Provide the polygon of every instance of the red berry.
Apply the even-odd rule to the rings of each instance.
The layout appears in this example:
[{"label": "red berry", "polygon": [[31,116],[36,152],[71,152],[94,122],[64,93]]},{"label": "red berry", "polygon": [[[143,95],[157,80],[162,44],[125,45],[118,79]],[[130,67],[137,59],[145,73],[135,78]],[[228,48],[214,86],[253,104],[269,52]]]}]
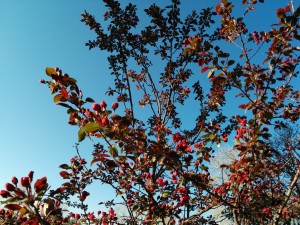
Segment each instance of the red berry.
[{"label": "red berry", "polygon": [[46,80],[42,79],[41,78],[40,83],[45,83],[45,81]]}]

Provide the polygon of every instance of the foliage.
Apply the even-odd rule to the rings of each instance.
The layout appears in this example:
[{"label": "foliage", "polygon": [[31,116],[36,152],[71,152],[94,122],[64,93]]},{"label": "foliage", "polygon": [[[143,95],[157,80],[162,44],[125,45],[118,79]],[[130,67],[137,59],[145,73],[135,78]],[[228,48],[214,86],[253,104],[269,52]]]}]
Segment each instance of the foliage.
[{"label": "foliage", "polygon": [[[72,158],[70,164],[62,164],[60,174],[66,181],[59,189],[47,192],[46,178],[39,180],[31,188],[32,176],[26,185],[21,183],[25,190],[18,188],[16,183],[10,184],[1,192],[1,196],[8,199],[2,202],[7,210],[2,210],[0,218],[8,224],[64,224],[68,223],[109,224],[218,224],[209,214],[212,209],[222,207],[222,216],[238,224],[284,224],[299,220],[299,177],[300,173],[299,136],[292,141],[284,139],[284,145],[279,146],[270,141],[273,133],[286,127],[286,122],[297,123],[300,114],[299,105],[300,91],[294,88],[298,74],[299,57],[297,53],[300,49],[296,44],[298,39],[300,7],[295,9],[293,3],[276,11],[278,20],[269,31],[250,31],[245,21],[256,7],[263,7],[264,1],[244,0],[235,4],[242,4],[245,13],[240,17],[234,17],[234,3],[224,0],[214,7],[191,12],[184,20],[180,15],[180,0],[171,0],[170,5],[162,8],[155,4],[144,10],[150,20],[149,24],[140,29],[136,6],[129,4],[122,9],[120,2],[113,0],[103,0],[109,10],[103,15],[108,24],[107,29],[86,11],[82,15],[82,21],[96,33],[97,38],[86,43],[90,49],[97,48],[110,53],[108,60],[115,85],[107,90],[107,94],[117,100],[109,108],[104,100],[97,104],[92,98],[85,98],[75,80],[57,68],[45,68],[50,81],[40,80],[49,87],[55,103],[66,108],[69,115],[69,124],[79,127],[78,141],[89,140],[94,143],[93,158],[89,165],[79,156]],[[114,201],[107,203],[109,210],[95,215],[89,211],[85,201],[89,194],[85,188],[94,181],[110,185],[129,213],[124,218],[117,216],[113,209]],[[214,183],[211,168],[214,152],[228,140],[234,140],[233,153],[236,159],[220,165],[227,178]],[[67,201],[72,194],[79,198],[76,206],[82,209],[83,214],[63,216],[58,203]],[[55,210],[43,214],[35,204],[45,205],[49,200],[56,206]],[[195,117],[182,115],[182,107],[188,107]],[[203,73],[208,73],[209,88],[203,86]],[[227,46],[238,48],[241,52],[236,55],[228,50]],[[138,107],[143,107],[149,112],[140,117]],[[193,70],[195,64],[200,67],[201,75]],[[265,57],[258,65],[259,55]],[[235,97],[239,100],[237,104],[231,100]],[[163,65],[161,72],[156,64]]]}]

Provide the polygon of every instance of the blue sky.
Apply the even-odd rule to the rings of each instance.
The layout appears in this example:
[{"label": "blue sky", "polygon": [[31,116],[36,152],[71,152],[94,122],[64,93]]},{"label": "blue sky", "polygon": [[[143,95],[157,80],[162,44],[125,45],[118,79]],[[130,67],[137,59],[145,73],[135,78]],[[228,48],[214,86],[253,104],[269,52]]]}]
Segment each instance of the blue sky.
[{"label": "blue sky", "polygon": [[[32,0],[20,1],[12,0],[8,1],[0,0],[0,76],[1,80],[0,97],[1,106],[0,115],[0,154],[1,158],[0,169],[0,188],[14,176],[20,177],[26,175],[31,170],[35,170],[35,179],[46,175],[52,187],[57,187],[62,181],[59,175],[59,165],[68,161],[75,153],[73,146],[77,139],[77,128],[67,125],[67,115],[64,108],[58,107],[52,102],[52,97],[47,88],[39,83],[40,78],[47,78],[44,71],[46,66],[54,67],[58,66],[78,80],[79,85],[86,96],[92,97],[97,101],[105,99],[110,103],[114,100],[107,98],[104,94],[111,79],[106,60],[106,54],[95,50],[89,51],[84,43],[95,36],[80,20],[81,14],[85,9],[100,19],[106,11],[101,1],[92,0],[86,1],[80,0],[76,1],[66,0],[46,0],[40,1]],[[249,22],[253,29],[259,25],[268,24],[268,20],[274,16],[276,7],[286,5],[287,0],[270,0],[258,10],[256,19]],[[214,5],[218,0],[201,0],[193,1],[187,0],[183,5],[184,12],[188,12],[196,6],[200,8],[204,5]],[[92,150],[88,144],[81,144],[80,149],[84,157],[88,157]],[[154,1],[142,1],[136,1],[142,8]],[[99,192],[103,194],[106,190],[102,188]],[[140,14],[140,20],[143,20],[143,14]],[[127,0],[121,2],[131,2]]]}]

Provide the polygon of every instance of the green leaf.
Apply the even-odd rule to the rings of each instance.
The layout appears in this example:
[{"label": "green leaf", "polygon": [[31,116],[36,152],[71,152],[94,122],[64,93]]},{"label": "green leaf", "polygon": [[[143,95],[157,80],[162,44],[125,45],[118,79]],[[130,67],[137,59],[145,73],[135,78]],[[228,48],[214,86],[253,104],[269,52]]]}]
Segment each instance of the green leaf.
[{"label": "green leaf", "polygon": [[86,132],[89,132],[87,133],[97,131],[100,127],[100,125],[96,122],[92,122],[90,123],[85,125],[82,129],[83,130]]},{"label": "green leaf", "polygon": [[13,196],[15,197],[11,197],[7,199],[4,201],[0,201],[1,206],[3,204],[15,202],[19,201],[21,198],[17,196]]},{"label": "green leaf", "polygon": [[169,196],[169,193],[167,192],[163,192],[162,195],[163,198],[165,198]]},{"label": "green leaf", "polygon": [[118,149],[114,146],[113,146],[109,148],[109,153],[110,153],[112,157],[117,157],[118,155]]},{"label": "green leaf", "polygon": [[56,72],[54,68],[46,67],[46,74],[49,76],[56,74]]},{"label": "green leaf", "polygon": [[86,136],[86,135],[85,131],[81,129],[80,131],[79,129],[78,136],[78,141],[80,142],[84,140]]},{"label": "green leaf", "polygon": [[97,122],[92,122],[88,124],[86,124],[80,131],[79,129],[78,136],[78,140],[80,143],[83,139],[84,141],[85,135],[86,137],[86,132],[88,133],[93,132],[99,130],[100,126]]}]

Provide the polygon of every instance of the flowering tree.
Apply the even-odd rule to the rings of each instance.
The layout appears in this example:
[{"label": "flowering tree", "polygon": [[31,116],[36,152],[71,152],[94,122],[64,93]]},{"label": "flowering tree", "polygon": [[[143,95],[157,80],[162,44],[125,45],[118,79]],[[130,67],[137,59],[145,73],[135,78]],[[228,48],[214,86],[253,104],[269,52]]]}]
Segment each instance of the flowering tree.
[{"label": "flowering tree", "polygon": [[[240,17],[234,16],[234,5],[227,0],[223,0],[213,8],[202,9],[198,12],[194,11],[183,19],[180,13],[180,0],[171,0],[169,5],[163,8],[155,4],[144,10],[150,19],[149,25],[139,29],[136,5],[130,4],[123,8],[117,0],[103,0],[109,10],[103,15],[108,24],[106,28],[87,12],[82,13],[82,21],[96,33],[96,38],[86,43],[90,49],[97,48],[110,53],[108,60],[115,85],[108,89],[107,94],[116,100],[109,107],[105,101],[98,103],[91,98],[84,96],[75,79],[58,68],[45,68],[50,80],[40,80],[49,87],[55,103],[66,108],[69,115],[69,124],[78,127],[78,141],[91,141],[94,145],[92,162],[87,163],[79,154],[68,164],[62,164],[60,175],[67,181],[57,190],[48,190],[46,177],[33,182],[33,172],[20,179],[20,185],[15,177],[0,194],[8,200],[2,202],[5,208],[0,211],[0,219],[8,224],[163,224],[218,224],[209,212],[217,208],[221,208],[221,217],[230,220],[236,225],[249,224],[286,224],[299,219],[299,186],[300,164],[298,139],[278,149],[270,141],[273,131],[282,129],[286,122],[297,123],[300,114],[299,107],[300,92],[295,88],[298,72],[299,59],[297,42],[300,38],[298,34],[300,9],[295,7],[292,1],[287,6],[276,11],[277,21],[266,31],[249,30],[245,22],[255,8],[264,6],[264,0],[243,0],[238,3],[244,10]],[[114,210],[114,201],[107,202],[108,211],[94,214],[84,202],[89,195],[85,187],[96,181],[112,186],[128,213],[124,216],[117,216]],[[220,166],[226,178],[214,183],[211,171],[211,162],[220,145],[229,140],[236,142],[231,151],[237,158]],[[67,202],[71,195],[78,196],[78,202],[71,205],[82,209],[82,214],[63,214],[60,204]],[[229,52],[228,46],[239,49],[240,53],[236,55]],[[188,116],[182,107],[193,108]],[[209,81],[209,87],[203,86],[205,78]],[[144,115],[138,113],[139,107],[143,107]],[[196,64],[200,70],[201,76],[199,70],[193,71]],[[240,103],[231,102],[237,97]],[[156,64],[163,65],[160,71]]]}]

